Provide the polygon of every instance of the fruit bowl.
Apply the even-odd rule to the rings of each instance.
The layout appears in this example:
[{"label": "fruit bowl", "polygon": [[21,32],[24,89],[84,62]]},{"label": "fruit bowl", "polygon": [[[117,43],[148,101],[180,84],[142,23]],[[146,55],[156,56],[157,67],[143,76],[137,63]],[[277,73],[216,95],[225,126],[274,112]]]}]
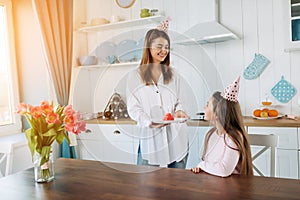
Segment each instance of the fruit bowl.
[{"label": "fruit bowl", "polygon": [[270,101],[263,101],[261,102],[263,106],[268,106],[272,105],[272,102]]},{"label": "fruit bowl", "polygon": [[271,118],[277,118],[279,114],[278,110],[271,108],[263,108],[261,109],[255,109],[252,114],[253,114],[253,117],[258,118],[264,118],[262,119]]}]

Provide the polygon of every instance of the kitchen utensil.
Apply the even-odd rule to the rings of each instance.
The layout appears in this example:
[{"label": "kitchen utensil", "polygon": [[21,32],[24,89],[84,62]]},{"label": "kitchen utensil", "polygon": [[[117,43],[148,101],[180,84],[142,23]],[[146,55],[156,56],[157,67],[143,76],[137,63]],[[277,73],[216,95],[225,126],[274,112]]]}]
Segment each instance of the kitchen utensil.
[{"label": "kitchen utensil", "polygon": [[272,95],[280,102],[283,103],[287,103],[296,93],[296,88],[290,83],[284,79],[284,76],[282,76],[281,79],[271,90]]}]

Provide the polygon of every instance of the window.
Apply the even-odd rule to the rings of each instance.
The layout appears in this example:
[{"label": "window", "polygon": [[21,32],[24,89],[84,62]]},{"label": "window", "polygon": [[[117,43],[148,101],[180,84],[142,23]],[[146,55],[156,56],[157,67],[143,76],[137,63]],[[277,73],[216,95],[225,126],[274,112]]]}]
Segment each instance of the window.
[{"label": "window", "polygon": [[300,0],[291,0],[291,21],[292,37],[292,41],[300,41]]},{"label": "window", "polygon": [[17,77],[15,57],[14,38],[11,1],[9,0],[0,0],[0,92],[0,135],[6,135],[12,133],[20,132],[21,128],[21,124],[20,117],[15,114],[16,105],[19,103],[18,90]]}]

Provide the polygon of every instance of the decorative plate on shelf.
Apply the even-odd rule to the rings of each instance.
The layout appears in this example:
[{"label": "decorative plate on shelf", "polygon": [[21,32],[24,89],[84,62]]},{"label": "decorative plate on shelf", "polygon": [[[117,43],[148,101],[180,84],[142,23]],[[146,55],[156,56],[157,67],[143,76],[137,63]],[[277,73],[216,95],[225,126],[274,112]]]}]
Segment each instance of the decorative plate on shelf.
[{"label": "decorative plate on shelf", "polygon": [[129,62],[136,61],[136,52],[135,52],[137,48],[137,42],[134,40],[127,39],[122,41],[118,44],[116,51],[116,54],[120,62]]},{"label": "decorative plate on shelf", "polygon": [[109,59],[112,56],[116,56],[116,45],[112,42],[107,42],[109,41],[105,42],[104,42],[100,44],[99,45],[96,49],[95,51],[96,55],[101,61],[105,61],[109,63],[111,63]]}]

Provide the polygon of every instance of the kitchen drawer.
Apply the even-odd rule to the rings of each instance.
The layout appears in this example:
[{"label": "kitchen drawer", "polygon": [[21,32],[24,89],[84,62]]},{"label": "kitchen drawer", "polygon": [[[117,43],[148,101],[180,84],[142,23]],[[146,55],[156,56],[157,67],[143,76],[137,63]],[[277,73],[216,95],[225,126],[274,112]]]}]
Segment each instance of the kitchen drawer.
[{"label": "kitchen drawer", "polygon": [[87,139],[88,140],[103,140],[103,134],[100,128],[101,125],[97,124],[87,124],[86,127],[86,129],[90,130],[92,132],[84,133],[80,133],[77,138],[81,140]]},{"label": "kitchen drawer", "polygon": [[251,134],[274,134],[279,136],[278,147],[278,148],[285,149],[294,149],[294,150],[298,149],[298,145],[297,128],[289,128],[261,127],[248,127],[248,133]]},{"label": "kitchen drawer", "polygon": [[103,139],[108,141],[117,142],[123,141],[124,142],[133,142],[133,132],[134,130],[133,125],[121,125],[115,124],[117,125],[101,125],[100,127],[101,131],[104,136],[104,138]]},{"label": "kitchen drawer", "polygon": [[106,124],[88,124],[87,127],[91,132],[89,133],[82,133],[78,135],[78,138],[82,140],[86,139],[89,140],[118,141],[132,141],[133,139],[132,135],[135,129],[134,130],[134,125],[130,125]]}]

